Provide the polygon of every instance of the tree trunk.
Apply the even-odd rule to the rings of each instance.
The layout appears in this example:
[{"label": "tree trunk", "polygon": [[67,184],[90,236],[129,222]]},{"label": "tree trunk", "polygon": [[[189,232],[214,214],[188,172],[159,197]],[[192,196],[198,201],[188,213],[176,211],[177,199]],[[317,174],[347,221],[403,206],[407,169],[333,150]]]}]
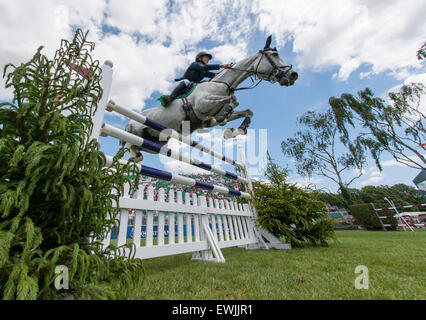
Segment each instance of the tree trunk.
[{"label": "tree trunk", "polygon": [[341,183],[339,183],[339,187],[341,194],[342,195],[344,199],[346,204],[346,208],[350,205],[352,204],[352,200],[347,188]]}]

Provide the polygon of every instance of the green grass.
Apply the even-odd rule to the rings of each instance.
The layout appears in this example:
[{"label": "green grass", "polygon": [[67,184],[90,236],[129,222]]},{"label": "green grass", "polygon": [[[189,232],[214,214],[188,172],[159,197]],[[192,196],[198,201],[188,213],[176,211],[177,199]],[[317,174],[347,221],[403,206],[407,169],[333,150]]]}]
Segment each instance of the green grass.
[{"label": "green grass", "polygon": [[[226,260],[225,264],[191,261],[191,254],[186,254],[145,260],[146,278],[143,287],[132,293],[131,299],[285,299],[425,299],[426,269],[426,231],[417,231],[407,232],[337,231],[337,242],[332,242],[329,247],[313,247],[280,251],[276,250],[257,250],[251,251],[240,248],[230,248],[222,250]],[[369,290],[355,290],[354,281],[358,275],[354,272],[357,265],[366,265],[369,270]],[[302,281],[296,279],[297,275],[303,277]]]}]

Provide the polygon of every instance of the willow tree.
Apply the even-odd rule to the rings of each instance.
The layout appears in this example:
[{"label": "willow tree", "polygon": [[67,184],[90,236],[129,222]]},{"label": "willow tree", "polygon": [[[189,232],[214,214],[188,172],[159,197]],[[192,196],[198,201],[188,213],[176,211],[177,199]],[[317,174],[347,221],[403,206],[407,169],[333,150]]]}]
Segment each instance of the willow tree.
[{"label": "willow tree", "polygon": [[[89,141],[92,125],[91,118],[102,95],[100,84],[101,72],[98,61],[92,59],[90,54],[95,45],[87,41],[87,34],[78,29],[72,42],[63,39],[52,60],[42,54],[41,46],[31,60],[18,66],[9,64],[4,67],[5,87],[13,89],[13,100],[0,104],[0,297],[4,299],[60,299],[66,296],[78,299],[95,298],[125,298],[130,289],[142,284],[144,271],[140,261],[120,256],[121,248],[103,248],[100,242],[116,222],[117,209],[113,208],[112,201],[118,201],[118,195],[123,193],[123,185],[129,181],[125,172],[134,172],[134,165],[120,166],[118,162],[122,154],[116,156],[112,167],[106,168],[106,160],[96,140]],[[57,290],[54,284],[56,278],[55,269],[59,264],[69,269],[69,290]]]},{"label": "willow tree", "polygon": [[[424,85],[420,83],[413,83],[403,86],[397,91],[388,93],[388,102],[381,98],[374,96],[373,92],[368,88],[359,92],[356,96],[348,93],[342,94],[340,98],[331,97],[329,103],[331,107],[340,132],[347,145],[349,141],[348,127],[362,128],[358,136],[365,147],[369,149],[379,169],[381,170],[380,157],[383,151],[389,152],[398,163],[417,169],[426,169],[426,159],[424,155],[426,147],[425,114],[421,103],[424,96]],[[423,60],[426,56],[426,42],[417,52],[418,59]]]},{"label": "willow tree", "polygon": [[417,54],[417,58],[420,60],[426,59],[426,42],[425,42],[418,51]]},{"label": "willow tree", "polygon": [[426,138],[425,123],[425,116],[420,104],[424,89],[423,84],[404,85],[398,92],[389,93],[390,104],[381,98],[375,97],[373,92],[368,88],[359,92],[357,96],[350,94],[342,94],[340,98],[331,97],[329,102],[331,106],[340,132],[343,136],[345,141],[349,140],[348,127],[362,128],[357,136],[362,137],[362,142],[371,152],[379,169],[381,170],[380,157],[383,151],[389,152],[398,163],[417,169],[426,169],[426,159],[424,154]]},{"label": "willow tree", "polygon": [[310,177],[314,174],[325,177],[336,183],[347,204],[351,203],[350,195],[347,190],[352,183],[362,175],[362,168],[366,161],[365,148],[359,140],[351,141],[347,141],[350,145],[349,151],[344,152],[340,151],[340,137],[337,125],[333,118],[333,114],[329,111],[322,113],[317,113],[310,111],[302,115],[298,120],[298,124],[303,126],[303,129],[295,133],[294,137],[285,139],[281,144],[284,155],[294,158],[297,171],[301,176]]}]

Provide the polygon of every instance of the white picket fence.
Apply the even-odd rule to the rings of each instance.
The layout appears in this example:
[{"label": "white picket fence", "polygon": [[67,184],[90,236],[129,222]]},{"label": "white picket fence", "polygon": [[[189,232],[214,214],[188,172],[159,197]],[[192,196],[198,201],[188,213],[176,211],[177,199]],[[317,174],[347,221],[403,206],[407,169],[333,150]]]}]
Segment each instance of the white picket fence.
[{"label": "white picket fence", "polygon": [[[193,259],[199,259],[209,261],[226,262],[220,249],[228,247],[256,244],[257,240],[254,231],[253,212],[248,204],[242,204],[226,199],[220,200],[198,196],[194,193],[186,193],[184,198],[182,191],[169,190],[166,202],[166,190],[162,188],[158,189],[158,198],[154,194],[155,190],[153,186],[141,185],[133,198],[125,196],[128,192],[129,187],[125,188],[125,195],[119,199],[120,214],[116,240],[116,246],[123,246],[128,241],[132,241],[137,249],[134,257],[144,259],[193,252]],[[133,237],[127,240],[130,213],[134,211]],[[103,242],[104,246],[108,246],[111,242],[111,235],[115,230],[111,229],[110,233]],[[147,197],[143,199],[146,192]]]}]

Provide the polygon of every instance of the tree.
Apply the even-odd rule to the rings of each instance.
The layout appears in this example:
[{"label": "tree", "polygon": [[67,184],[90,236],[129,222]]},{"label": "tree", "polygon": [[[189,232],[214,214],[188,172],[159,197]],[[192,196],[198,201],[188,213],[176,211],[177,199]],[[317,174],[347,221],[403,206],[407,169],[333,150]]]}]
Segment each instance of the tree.
[{"label": "tree", "polygon": [[[350,195],[347,190],[351,183],[362,175],[362,168],[366,161],[365,152],[365,147],[357,141],[350,143],[350,151],[339,155],[337,148],[339,144],[339,137],[337,124],[333,120],[333,114],[329,111],[322,113],[316,113],[311,111],[306,113],[298,119],[298,123],[304,125],[305,129],[296,133],[293,138],[289,138],[282,142],[282,150],[285,155],[292,157],[296,160],[296,165],[297,171],[300,175],[309,177],[315,174],[326,177],[336,183],[347,204],[351,203]],[[347,179],[343,175],[351,169],[357,169],[359,173]]]},{"label": "tree", "polygon": [[[92,124],[91,118],[102,95],[100,84],[101,72],[98,61],[93,61],[89,53],[94,49],[94,44],[87,41],[87,34],[78,30],[72,42],[63,40],[52,61],[41,53],[41,46],[30,61],[19,66],[5,65],[6,87],[13,88],[14,96],[11,102],[0,104],[0,295],[1,299],[62,299],[65,293],[77,299],[99,298],[125,298],[129,290],[142,284],[144,272],[141,260],[126,258],[120,254],[119,248],[111,247],[104,250],[100,242],[116,222],[117,209],[112,207],[112,202],[118,200],[125,183],[130,181],[126,174],[135,172],[135,165],[120,166],[118,160],[123,156],[123,152],[117,155],[111,168],[105,168],[106,160],[96,140],[89,141]],[[69,269],[69,290],[58,290],[53,285],[56,276],[55,269],[61,265]]]},{"label": "tree", "polygon": [[[369,185],[364,187],[361,189],[350,188],[346,191],[350,192],[352,203],[357,204],[374,203],[379,207],[388,207],[389,205],[384,199],[385,197],[389,198],[393,198],[396,206],[399,206],[413,204],[422,204],[423,198],[416,188],[403,184],[396,184],[392,186],[373,186]],[[313,191],[318,199],[333,206],[342,207],[344,203],[344,200],[341,194],[328,193],[318,190]],[[418,208],[411,209],[403,209],[409,211],[416,211]]]},{"label": "tree", "polygon": [[404,85],[399,92],[389,93],[391,105],[386,104],[384,100],[374,96],[373,92],[368,88],[359,92],[357,98],[351,94],[342,94],[340,98],[331,97],[329,102],[331,106],[339,131],[344,137],[343,141],[347,146],[349,139],[348,126],[365,129],[358,134],[358,141],[370,151],[378,167],[381,171],[380,156],[383,151],[389,152],[397,162],[418,169],[426,169],[426,159],[422,153],[425,149],[426,135],[424,124],[425,116],[420,108],[420,102],[424,89],[423,84],[413,84]]},{"label": "tree", "polygon": [[425,42],[418,51],[417,54],[417,56],[418,60],[422,60],[426,59],[426,42]]},{"label": "tree", "polygon": [[393,198],[396,206],[399,206],[413,204],[420,204],[422,201],[422,197],[416,188],[403,184],[396,184],[392,186],[366,186],[361,189],[361,196],[360,203],[383,203],[387,208],[389,205],[384,199],[385,197],[389,198]]},{"label": "tree", "polygon": [[268,154],[268,162],[265,175],[270,182],[269,184],[261,181],[253,182],[254,194],[253,203],[258,213],[258,221],[261,226],[278,237],[283,237],[294,246],[303,246],[308,244],[315,245],[327,245],[327,240],[335,237],[334,230],[334,221],[328,217],[327,213],[323,211],[325,204],[317,199],[314,194],[310,194],[308,191],[286,182],[288,175],[286,170],[275,164]]},{"label": "tree", "polygon": [[345,199],[342,197],[341,193],[335,194],[330,192],[326,192],[323,190],[313,190],[312,193],[316,195],[314,196],[319,200],[334,207],[341,208],[345,207],[346,205]]},{"label": "tree", "polygon": [[[416,169],[426,169],[426,159],[422,153],[426,148],[425,142],[426,134],[424,125],[425,117],[420,104],[424,91],[424,85],[413,83],[404,86],[397,92],[392,92],[388,94],[390,105],[384,100],[375,96],[369,88],[359,92],[357,97],[349,93],[342,94],[340,98],[331,97],[329,103],[332,109],[339,131],[343,136],[343,142],[350,147],[348,127],[365,128],[358,136],[359,142],[370,150],[378,168],[382,170],[380,162],[380,156],[383,151],[389,152],[397,162]],[[426,58],[426,42],[417,53],[418,60]]]}]

